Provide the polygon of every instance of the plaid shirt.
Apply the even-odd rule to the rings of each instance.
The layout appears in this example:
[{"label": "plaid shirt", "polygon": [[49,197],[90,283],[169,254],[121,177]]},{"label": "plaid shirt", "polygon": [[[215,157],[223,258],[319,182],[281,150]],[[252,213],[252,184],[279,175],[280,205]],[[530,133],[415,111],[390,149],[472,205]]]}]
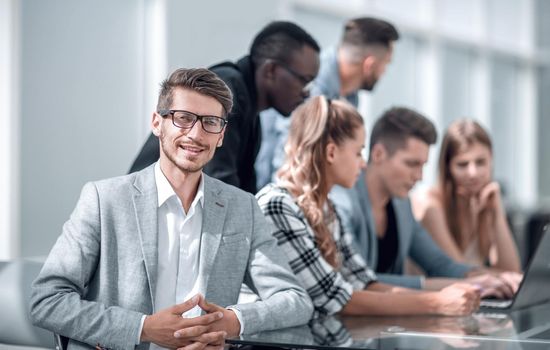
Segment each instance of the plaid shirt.
[{"label": "plaid shirt", "polygon": [[350,300],[353,291],[363,289],[370,283],[376,281],[376,277],[373,271],[369,269],[360,255],[355,251],[351,234],[343,231],[343,227],[338,216],[329,224],[340,256],[341,266],[337,271],[323,258],[316,242],[314,232],[308,223],[303,212],[294,200],[290,193],[283,188],[273,185],[268,185],[256,195],[260,206],[267,220],[273,224],[272,233],[286,254],[291,268],[298,278],[302,285],[308,292],[313,302],[317,315],[330,315],[339,312]]}]

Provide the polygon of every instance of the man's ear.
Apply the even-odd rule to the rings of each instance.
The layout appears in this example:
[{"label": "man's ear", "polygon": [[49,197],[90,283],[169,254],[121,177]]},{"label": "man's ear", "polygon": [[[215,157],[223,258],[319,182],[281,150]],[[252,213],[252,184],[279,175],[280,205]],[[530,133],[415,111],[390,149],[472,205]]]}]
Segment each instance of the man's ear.
[{"label": "man's ear", "polygon": [[372,55],[367,55],[363,61],[363,68],[362,66],[363,71],[363,75],[370,76],[373,72],[375,68],[376,58],[376,56],[371,54]]},{"label": "man's ear", "polygon": [[223,144],[224,135],[225,133],[226,127],[224,127],[223,131],[219,134],[219,138],[216,146],[218,148],[222,146]]},{"label": "man's ear", "polygon": [[263,62],[259,69],[260,71],[261,77],[266,80],[273,80],[275,77],[275,73],[277,65],[275,61],[271,59],[268,59],[264,62]]},{"label": "man's ear", "polygon": [[328,163],[329,164],[330,164],[334,163],[336,156],[337,145],[335,143],[331,142],[329,142],[326,147],[326,159]]},{"label": "man's ear", "polygon": [[151,124],[152,131],[155,136],[159,137],[160,135],[160,130],[162,121],[162,117],[156,112],[153,112]]},{"label": "man's ear", "polygon": [[380,162],[381,161],[387,158],[387,153],[388,155],[386,148],[383,144],[379,143],[375,143],[377,144],[374,144],[371,151],[370,152],[369,159],[374,163]]}]

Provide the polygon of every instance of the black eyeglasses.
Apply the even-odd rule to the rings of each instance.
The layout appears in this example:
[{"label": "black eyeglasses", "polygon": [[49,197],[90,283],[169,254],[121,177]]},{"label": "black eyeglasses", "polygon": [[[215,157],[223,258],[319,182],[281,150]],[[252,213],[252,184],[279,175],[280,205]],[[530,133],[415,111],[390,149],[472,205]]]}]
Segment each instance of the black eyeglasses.
[{"label": "black eyeglasses", "polygon": [[217,134],[222,132],[224,128],[227,124],[227,119],[221,117],[206,115],[198,115],[194,113],[188,111],[182,110],[159,110],[158,112],[162,117],[166,117],[171,114],[173,125],[179,128],[186,129],[191,129],[199,119],[201,121],[201,125],[203,130],[209,133]]},{"label": "black eyeglasses", "polygon": [[309,85],[313,80],[315,78],[310,77],[307,77],[297,72],[285,64],[279,61],[276,61],[277,64],[284,69],[299,81],[304,87]]}]

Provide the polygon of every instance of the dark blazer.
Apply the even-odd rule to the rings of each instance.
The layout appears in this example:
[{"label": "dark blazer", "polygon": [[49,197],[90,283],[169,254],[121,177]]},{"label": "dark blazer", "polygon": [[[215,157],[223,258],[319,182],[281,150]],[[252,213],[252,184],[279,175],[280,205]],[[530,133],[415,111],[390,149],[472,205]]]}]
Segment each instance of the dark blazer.
[{"label": "dark blazer", "polygon": [[[249,57],[245,56],[235,63],[226,62],[215,65],[209,69],[214,72],[228,85],[233,94],[233,108],[228,117],[229,122],[226,128],[223,145],[217,149],[213,158],[203,169],[206,174],[233,185],[253,194],[257,193],[256,182],[256,176],[254,165],[261,143],[261,130],[257,100],[257,94],[254,73],[254,68]],[[157,137],[151,134],[142,148],[130,169],[130,173],[143,169],[159,159],[159,143]]]}]

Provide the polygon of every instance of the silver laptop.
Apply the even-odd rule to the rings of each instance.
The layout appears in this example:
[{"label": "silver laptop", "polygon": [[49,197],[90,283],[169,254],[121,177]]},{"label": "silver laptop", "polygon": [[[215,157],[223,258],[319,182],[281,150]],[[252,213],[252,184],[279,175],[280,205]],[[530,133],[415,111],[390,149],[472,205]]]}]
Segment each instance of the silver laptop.
[{"label": "silver laptop", "polygon": [[514,310],[523,308],[542,303],[550,300],[550,224],[543,229],[543,234],[537,247],[524,273],[524,277],[519,286],[518,290],[512,299],[506,300],[485,299],[481,301],[480,307],[485,310]]}]

